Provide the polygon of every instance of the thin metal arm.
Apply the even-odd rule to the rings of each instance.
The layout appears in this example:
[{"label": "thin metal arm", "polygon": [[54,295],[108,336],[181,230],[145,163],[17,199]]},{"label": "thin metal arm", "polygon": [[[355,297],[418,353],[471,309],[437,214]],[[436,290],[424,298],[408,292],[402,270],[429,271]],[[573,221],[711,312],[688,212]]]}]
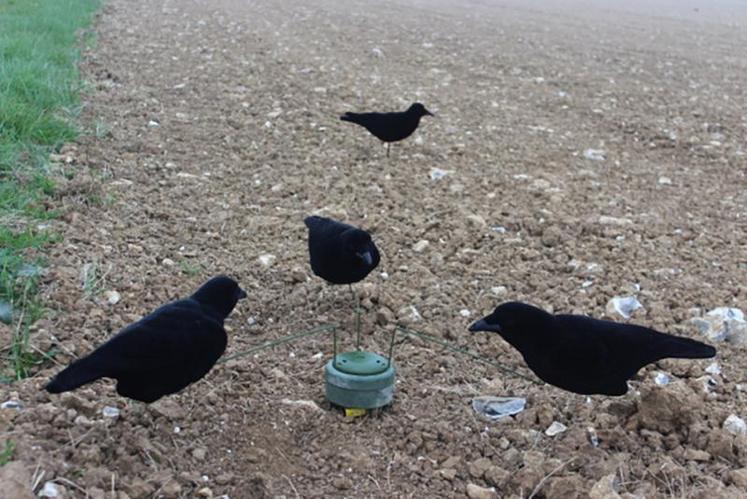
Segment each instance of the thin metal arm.
[{"label": "thin metal arm", "polygon": [[361,303],[360,296],[355,293],[353,289],[352,284],[349,284],[349,289],[353,297],[354,301],[356,301],[356,349],[360,352],[361,338]]},{"label": "thin metal arm", "polygon": [[486,359],[470,351],[454,346],[449,343],[429,335],[411,330],[400,325],[397,325],[396,328],[404,333],[438,344],[451,351],[466,355],[480,362],[493,366],[506,373],[531,382],[538,385],[542,385],[543,384],[534,379],[517,372],[506,366],[497,362]]},{"label": "thin metal arm", "polygon": [[337,325],[331,324],[326,324],[298,334],[282,337],[275,340],[272,340],[258,346],[223,357],[216,362],[219,363],[223,363],[238,358],[249,355],[256,352],[282,344],[294,341],[294,340],[331,330],[336,333]]},{"label": "thin metal arm", "polygon": [[392,332],[389,348],[388,356],[387,369],[391,366],[392,359],[395,340],[396,336],[397,328],[395,327]]}]

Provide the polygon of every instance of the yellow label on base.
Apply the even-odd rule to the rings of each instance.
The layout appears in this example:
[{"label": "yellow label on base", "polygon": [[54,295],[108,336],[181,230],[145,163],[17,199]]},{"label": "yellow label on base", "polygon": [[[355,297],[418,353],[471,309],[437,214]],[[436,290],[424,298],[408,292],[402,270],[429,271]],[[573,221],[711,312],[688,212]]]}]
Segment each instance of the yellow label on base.
[{"label": "yellow label on base", "polygon": [[357,417],[364,416],[366,413],[366,409],[356,408],[345,408],[345,416],[348,417]]}]

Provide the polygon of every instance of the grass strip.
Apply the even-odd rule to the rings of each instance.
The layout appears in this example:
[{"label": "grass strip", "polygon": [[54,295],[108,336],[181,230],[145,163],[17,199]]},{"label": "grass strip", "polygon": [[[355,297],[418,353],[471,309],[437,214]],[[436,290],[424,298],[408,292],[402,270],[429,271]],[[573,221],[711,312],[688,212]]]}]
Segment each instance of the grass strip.
[{"label": "grass strip", "polygon": [[2,363],[0,380],[8,382],[29,376],[34,367],[44,361],[45,353],[35,351],[29,343],[29,328],[43,313],[43,306],[38,298],[39,278],[43,264],[43,247],[58,238],[46,230],[44,221],[56,215],[47,209],[44,202],[54,191],[54,184],[51,177],[49,155],[78,136],[76,120],[80,110],[79,98],[83,87],[77,65],[80,53],[81,30],[89,25],[100,0],[0,0],[0,334]]}]

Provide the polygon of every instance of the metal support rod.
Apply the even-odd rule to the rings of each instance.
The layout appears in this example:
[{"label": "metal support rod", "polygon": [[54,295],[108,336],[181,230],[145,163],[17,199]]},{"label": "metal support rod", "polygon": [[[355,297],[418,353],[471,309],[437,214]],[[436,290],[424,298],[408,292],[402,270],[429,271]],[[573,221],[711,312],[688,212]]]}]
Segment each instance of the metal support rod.
[{"label": "metal support rod", "polygon": [[449,350],[456,353],[460,353],[472,358],[480,362],[493,366],[506,373],[531,382],[538,385],[543,384],[534,379],[517,372],[506,366],[497,362],[486,359],[470,351],[454,346],[447,342],[423,333],[417,332],[397,324],[396,328],[405,333],[440,345]]},{"label": "metal support rod", "polygon": [[397,330],[396,326],[392,332],[389,348],[388,356],[387,369],[391,366],[394,344]]},{"label": "metal support rod", "polygon": [[337,368],[337,330],[335,327],[333,330],[333,367]]},{"label": "metal support rod", "polygon": [[249,355],[255,352],[299,339],[305,337],[331,330],[336,333],[337,325],[333,324],[328,324],[316,327],[298,334],[286,336],[275,340],[272,340],[258,346],[223,357],[217,361],[219,363],[223,363],[238,358]]},{"label": "metal support rod", "polygon": [[361,303],[360,296],[355,293],[353,289],[352,284],[349,284],[349,289],[353,297],[353,299],[356,303],[356,349],[360,352],[361,338],[361,312],[360,307]]}]

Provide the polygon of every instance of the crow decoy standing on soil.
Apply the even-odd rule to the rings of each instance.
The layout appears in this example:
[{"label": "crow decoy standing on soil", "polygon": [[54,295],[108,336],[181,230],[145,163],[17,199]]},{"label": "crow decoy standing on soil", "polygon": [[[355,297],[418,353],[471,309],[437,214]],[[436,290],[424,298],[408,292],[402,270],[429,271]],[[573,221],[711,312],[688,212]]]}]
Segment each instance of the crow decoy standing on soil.
[{"label": "crow decoy standing on soil", "polygon": [[358,113],[348,112],[339,118],[344,121],[348,121],[362,126],[387,145],[387,158],[389,155],[389,147],[390,143],[402,140],[410,136],[418,127],[421,117],[428,115],[433,116],[421,103],[413,103],[406,111],[402,112],[376,113],[378,112],[364,113]]},{"label": "crow decoy standing on soil", "polygon": [[[332,284],[348,284],[352,295],[356,296],[352,289],[352,284],[361,281],[379,264],[380,254],[369,233],[363,230],[328,218],[317,216],[309,216],[303,220],[309,231],[308,240],[310,263],[313,273]],[[360,300],[358,296],[356,311],[359,344],[360,326]]]},{"label": "crow decoy standing on soil", "polygon": [[128,326],[88,355],[74,362],[55,376],[45,387],[48,392],[59,393],[72,390],[103,377],[117,379],[117,391],[121,396],[147,403],[151,403],[166,395],[177,392],[206,375],[225,350],[227,342],[227,336],[223,326],[224,320],[246,294],[233,279],[219,275],[209,280],[188,298],[176,301],[162,306],[138,321]]},{"label": "crow decoy standing on soil", "polygon": [[471,325],[469,331],[488,331],[497,333],[521,353],[529,368],[543,381],[568,391],[584,395],[599,394],[618,396],[626,393],[628,389],[627,381],[646,365],[667,358],[709,358],[715,356],[716,351],[713,347],[691,339],[662,333],[645,327],[602,320],[576,315],[553,315],[533,306],[517,302],[509,302],[500,305],[489,315]]}]

